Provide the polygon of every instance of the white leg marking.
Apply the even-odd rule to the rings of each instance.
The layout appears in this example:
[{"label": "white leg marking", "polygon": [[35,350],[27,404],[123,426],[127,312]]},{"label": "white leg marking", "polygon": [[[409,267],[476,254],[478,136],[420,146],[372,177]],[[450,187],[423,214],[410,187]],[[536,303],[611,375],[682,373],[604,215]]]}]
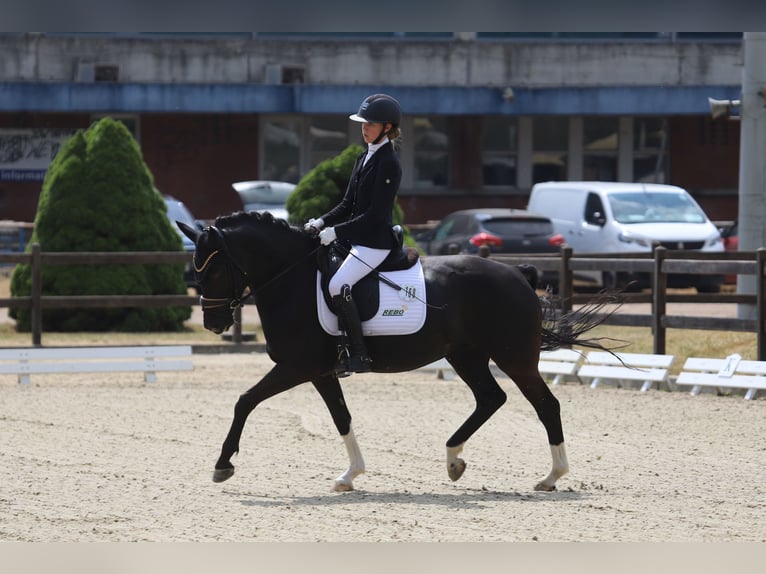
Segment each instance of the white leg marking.
[{"label": "white leg marking", "polygon": [[458,480],[462,475],[466,467],[466,462],[457,456],[463,451],[464,443],[461,444],[454,447],[447,447],[447,468],[448,474],[451,480],[454,481]]},{"label": "white leg marking", "polygon": [[365,472],[365,464],[357,441],[353,430],[350,426],[348,434],[342,436],[349,458],[349,468],[334,481],[333,491],[341,492],[353,490],[353,479]]},{"label": "white leg marking", "polygon": [[558,445],[550,445],[552,460],[552,468],[549,475],[535,486],[535,490],[548,491],[553,491],[556,487],[556,481],[569,471],[568,461],[564,442]]}]

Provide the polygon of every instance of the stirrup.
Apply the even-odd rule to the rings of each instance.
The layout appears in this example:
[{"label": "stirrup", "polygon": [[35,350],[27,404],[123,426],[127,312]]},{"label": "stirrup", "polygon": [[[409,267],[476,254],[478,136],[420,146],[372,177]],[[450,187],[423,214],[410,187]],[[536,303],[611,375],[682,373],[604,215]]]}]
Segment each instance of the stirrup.
[{"label": "stirrup", "polygon": [[337,361],[334,368],[334,372],[337,378],[349,377],[353,372],[349,369],[349,360],[350,354],[347,346],[339,344],[338,349]]},{"label": "stirrup", "polygon": [[354,355],[348,358],[347,369],[352,372],[357,373],[363,373],[372,371],[372,361],[370,357],[366,355]]}]

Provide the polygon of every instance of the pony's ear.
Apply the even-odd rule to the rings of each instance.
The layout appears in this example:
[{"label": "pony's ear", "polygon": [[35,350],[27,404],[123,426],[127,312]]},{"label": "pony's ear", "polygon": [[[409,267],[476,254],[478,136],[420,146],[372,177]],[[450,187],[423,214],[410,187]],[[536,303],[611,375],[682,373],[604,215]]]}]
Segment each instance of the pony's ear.
[{"label": "pony's ear", "polygon": [[185,223],[180,221],[176,221],[176,224],[181,231],[190,239],[196,244],[198,238],[200,234],[199,230],[192,227]]}]

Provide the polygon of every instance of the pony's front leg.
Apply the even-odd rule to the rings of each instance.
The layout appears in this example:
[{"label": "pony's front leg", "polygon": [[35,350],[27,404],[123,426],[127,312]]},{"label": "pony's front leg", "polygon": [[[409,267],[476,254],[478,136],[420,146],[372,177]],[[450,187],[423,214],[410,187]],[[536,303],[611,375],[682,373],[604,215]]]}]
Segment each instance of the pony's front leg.
[{"label": "pony's front leg", "polygon": [[239,452],[239,443],[244,426],[248,416],[260,402],[307,381],[297,374],[293,368],[277,364],[253,387],[240,396],[235,406],[233,420],[223,446],[213,474],[213,481],[217,483],[224,481],[232,477],[236,469],[230,460],[234,454]]},{"label": "pony's front leg", "polygon": [[349,467],[345,472],[335,479],[333,489],[335,491],[341,492],[353,490],[353,479],[365,472],[365,464],[361,452],[351,425],[351,416],[346,404],[339,381],[335,375],[327,375],[312,382],[322,397],[344,442],[349,458]]},{"label": "pony's front leg", "polygon": [[463,459],[457,456],[463,451],[464,443],[458,445],[453,447],[447,446],[447,469],[449,478],[453,481],[457,481],[462,477],[467,465]]}]

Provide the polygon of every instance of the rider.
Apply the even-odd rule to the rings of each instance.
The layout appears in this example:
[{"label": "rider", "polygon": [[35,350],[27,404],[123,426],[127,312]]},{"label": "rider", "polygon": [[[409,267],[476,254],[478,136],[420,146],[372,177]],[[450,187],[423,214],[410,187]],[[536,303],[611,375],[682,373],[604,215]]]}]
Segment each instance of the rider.
[{"label": "rider", "polygon": [[358,156],[345,193],[339,204],[318,219],[310,219],[305,225],[306,231],[318,231],[321,244],[328,245],[337,238],[351,245],[351,250],[329,283],[329,290],[341,330],[345,330],[350,347],[339,355],[339,362],[335,369],[337,376],[345,376],[353,372],[370,372],[372,363],[363,340],[359,315],[351,294],[351,287],[383,262],[395,245],[392,229],[392,213],[401,178],[401,166],[393,144],[400,134],[401,111],[397,100],[387,94],[373,94],[364,99],[357,113],[349,116],[351,120],[362,123],[361,132],[368,149]]}]

